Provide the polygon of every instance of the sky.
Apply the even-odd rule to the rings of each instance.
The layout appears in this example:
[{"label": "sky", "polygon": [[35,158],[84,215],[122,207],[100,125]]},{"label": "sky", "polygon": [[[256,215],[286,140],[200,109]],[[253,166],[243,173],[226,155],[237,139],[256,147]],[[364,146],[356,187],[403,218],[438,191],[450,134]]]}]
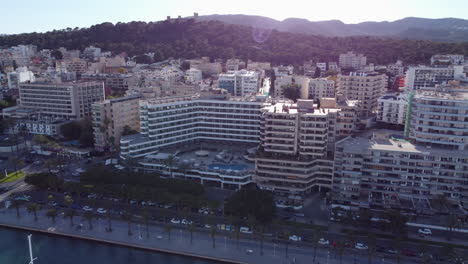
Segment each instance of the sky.
[{"label": "sky", "polygon": [[222,14],[240,14],[265,16],[280,20],[291,17],[307,19],[311,21],[316,21],[336,19],[348,23],[357,23],[365,21],[392,21],[407,17],[443,18],[450,17],[468,19],[468,0],[386,0],[289,0],[285,1],[273,0],[134,0],[24,0],[18,1],[0,0],[0,34],[11,34],[29,32],[43,32],[55,29],[85,27],[104,22],[157,21],[162,20],[169,16],[173,17],[182,16],[190,16],[197,11],[199,15]]}]

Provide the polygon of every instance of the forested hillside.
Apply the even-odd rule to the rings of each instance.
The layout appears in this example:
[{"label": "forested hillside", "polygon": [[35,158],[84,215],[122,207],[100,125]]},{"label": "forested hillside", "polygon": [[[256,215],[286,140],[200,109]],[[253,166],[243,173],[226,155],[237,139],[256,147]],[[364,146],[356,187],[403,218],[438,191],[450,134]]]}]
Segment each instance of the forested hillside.
[{"label": "forested hillside", "polygon": [[83,49],[87,46],[94,45],[114,53],[127,52],[130,56],[142,54],[148,52],[156,52],[155,59],[162,60],[171,57],[188,59],[203,56],[225,59],[235,57],[260,61],[270,61],[275,64],[301,64],[306,60],[311,59],[323,61],[337,61],[339,54],[351,50],[368,55],[368,61],[381,64],[394,62],[399,58],[410,64],[428,62],[432,54],[439,53],[455,53],[468,55],[468,42],[460,43],[440,43],[428,41],[412,40],[402,40],[386,38],[368,37],[329,37],[279,32],[275,30],[254,29],[246,26],[225,24],[217,21],[196,22],[185,19],[180,21],[147,23],[143,22],[118,23],[114,25],[110,23],[102,23],[89,28],[57,30],[44,33],[32,33],[4,36],[0,37],[0,46],[11,46],[21,44],[33,44],[41,48],[55,49],[63,46],[69,49]]}]

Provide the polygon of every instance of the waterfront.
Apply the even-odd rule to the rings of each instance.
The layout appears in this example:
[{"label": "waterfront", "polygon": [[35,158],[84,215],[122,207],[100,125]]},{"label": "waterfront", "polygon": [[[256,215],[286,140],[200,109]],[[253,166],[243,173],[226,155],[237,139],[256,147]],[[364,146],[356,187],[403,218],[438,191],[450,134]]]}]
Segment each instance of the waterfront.
[{"label": "waterfront", "polygon": [[[32,239],[34,256],[39,258],[34,264],[103,264],[107,263],[118,264],[126,264],[130,263],[134,264],[151,263],[178,264],[215,264],[219,262],[202,260],[167,254],[134,249],[118,246],[110,245],[94,242],[37,233],[33,233]],[[29,262],[29,254],[28,249],[27,236],[30,232],[19,230],[0,228],[0,264],[25,264]]]}]

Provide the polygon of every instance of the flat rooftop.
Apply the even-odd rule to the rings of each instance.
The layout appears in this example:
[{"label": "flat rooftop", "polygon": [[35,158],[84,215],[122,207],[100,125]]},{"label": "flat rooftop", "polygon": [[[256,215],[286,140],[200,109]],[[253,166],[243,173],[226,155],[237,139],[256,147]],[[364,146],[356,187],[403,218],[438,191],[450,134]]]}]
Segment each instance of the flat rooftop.
[{"label": "flat rooftop", "polygon": [[466,151],[460,150],[452,150],[435,147],[430,147],[409,142],[404,139],[403,132],[399,131],[380,129],[376,129],[367,131],[364,133],[354,137],[350,137],[338,143],[337,146],[343,147],[345,151],[354,152],[365,153],[372,150],[378,150],[399,152],[403,152],[427,154],[431,153],[444,156],[467,157]]}]

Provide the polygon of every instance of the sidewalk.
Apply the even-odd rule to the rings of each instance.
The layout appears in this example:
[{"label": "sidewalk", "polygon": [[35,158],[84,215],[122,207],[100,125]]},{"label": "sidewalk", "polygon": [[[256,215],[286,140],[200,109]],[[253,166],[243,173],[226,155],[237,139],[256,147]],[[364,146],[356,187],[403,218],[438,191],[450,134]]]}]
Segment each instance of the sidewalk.
[{"label": "sidewalk", "polygon": [[[150,226],[150,237],[146,236],[145,225],[132,224],[133,236],[128,236],[127,222],[112,220],[113,232],[106,232],[107,219],[93,220],[93,230],[88,230],[88,222],[80,217],[74,217],[75,226],[71,227],[69,219],[64,219],[63,216],[58,216],[54,225],[45,215],[45,211],[38,212],[38,221],[34,222],[34,217],[21,208],[21,218],[17,218],[15,209],[0,209],[0,226],[7,226],[21,228],[28,228],[43,232],[87,239],[128,246],[132,246],[169,253],[184,254],[194,256],[200,256],[235,263],[262,263],[275,264],[298,263],[312,263],[313,255],[313,249],[296,247],[291,243],[286,257],[285,245],[280,245],[264,242],[264,254],[260,255],[260,242],[241,239],[238,247],[235,239],[227,237],[221,234],[217,234],[215,240],[215,248],[213,248],[212,240],[208,233],[194,232],[192,245],[190,243],[190,233],[183,228],[172,228],[170,241],[162,226]],[[317,259],[320,263],[337,264],[340,262],[334,254],[320,247],[317,251]],[[343,255],[343,263],[367,263],[367,253],[353,251],[356,257],[351,254]],[[82,229],[76,228],[79,223],[84,224]],[[394,263],[386,259],[384,263]],[[399,263],[414,263],[403,261]],[[253,250],[249,254],[247,250]]]}]

